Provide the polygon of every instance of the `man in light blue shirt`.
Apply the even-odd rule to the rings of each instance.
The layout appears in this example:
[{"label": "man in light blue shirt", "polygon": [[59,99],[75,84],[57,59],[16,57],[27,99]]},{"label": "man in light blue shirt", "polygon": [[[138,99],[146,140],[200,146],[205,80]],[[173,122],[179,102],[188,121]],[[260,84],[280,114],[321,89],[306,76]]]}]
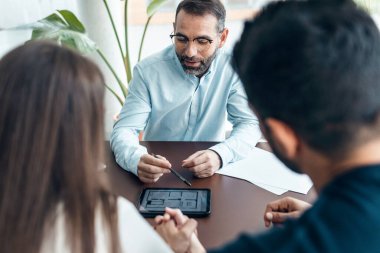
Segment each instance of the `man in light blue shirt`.
[{"label": "man in light blue shirt", "polygon": [[[249,109],[245,93],[239,78],[230,65],[230,55],[223,53],[221,49],[225,43],[228,35],[228,29],[224,27],[225,17],[225,8],[219,0],[183,0],[177,8],[174,32],[171,36],[173,44],[162,51],[140,62],[134,69],[134,77],[131,83],[128,96],[120,114],[120,118],[115,124],[111,139],[111,146],[118,164],[125,169],[137,175],[142,182],[149,183],[156,182],[163,174],[168,173],[171,163],[162,157],[155,157],[147,153],[146,148],[139,144],[138,135],[140,131],[144,131],[144,140],[153,141],[218,141],[222,142],[206,150],[200,150],[182,161],[182,166],[193,172],[196,177],[207,177],[212,175],[222,166],[245,157],[249,151],[254,147],[261,135],[256,118]],[[225,139],[225,132],[224,125],[226,117],[233,125],[233,129],[229,138]]]}]

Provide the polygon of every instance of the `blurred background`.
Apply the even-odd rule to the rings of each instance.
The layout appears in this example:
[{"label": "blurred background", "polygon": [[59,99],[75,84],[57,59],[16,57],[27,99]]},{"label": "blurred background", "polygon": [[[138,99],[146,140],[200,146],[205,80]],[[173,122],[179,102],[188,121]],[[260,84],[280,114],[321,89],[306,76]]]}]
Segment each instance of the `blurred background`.
[{"label": "blurred background", "polygon": [[[0,57],[13,48],[30,39],[31,30],[6,30],[9,28],[31,23],[46,17],[56,10],[66,9],[72,11],[83,23],[89,36],[102,50],[122,80],[127,83],[126,75],[120,53],[103,0],[67,0],[63,1],[55,0],[0,0]],[[147,31],[141,56],[142,59],[158,51],[171,44],[169,35],[173,30],[173,25],[176,7],[181,0],[167,0],[158,10],[150,21]],[[231,50],[234,44],[239,37],[245,20],[253,16],[264,5],[273,0],[223,0],[227,11],[226,27],[230,30],[229,37],[224,50]],[[128,37],[131,66],[134,66],[137,62],[141,38],[147,18],[147,7],[152,0],[128,0]],[[125,2],[118,0],[107,0],[107,4],[115,22],[115,26],[121,41],[121,45],[125,44],[124,10]],[[106,112],[105,119],[107,139],[114,123],[113,117],[121,110],[121,105],[111,93],[107,92],[106,97]],[[118,94],[122,93],[116,82],[114,77],[104,63],[97,54],[93,53],[91,57],[100,65],[108,83]],[[356,1],[372,14],[380,25],[380,0],[358,0]],[[230,129],[230,125],[226,123],[226,131]]]}]

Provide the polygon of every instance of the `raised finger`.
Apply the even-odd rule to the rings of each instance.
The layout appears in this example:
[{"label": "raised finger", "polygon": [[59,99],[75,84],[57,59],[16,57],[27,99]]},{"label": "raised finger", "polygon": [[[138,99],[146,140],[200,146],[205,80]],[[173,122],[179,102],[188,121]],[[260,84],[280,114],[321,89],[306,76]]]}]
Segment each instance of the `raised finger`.
[{"label": "raised finger", "polygon": [[195,158],[201,155],[206,151],[204,150],[200,150],[202,151],[198,151],[191,155],[187,158],[182,161],[182,166],[186,167],[187,166],[192,166],[189,163]]}]

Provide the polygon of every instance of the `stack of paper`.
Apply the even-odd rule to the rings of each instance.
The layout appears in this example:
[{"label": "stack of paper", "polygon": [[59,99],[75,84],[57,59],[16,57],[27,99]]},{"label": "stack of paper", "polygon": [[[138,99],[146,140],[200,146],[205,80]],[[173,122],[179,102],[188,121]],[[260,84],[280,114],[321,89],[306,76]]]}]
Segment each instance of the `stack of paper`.
[{"label": "stack of paper", "polygon": [[308,176],[304,174],[298,174],[290,170],[271,153],[255,147],[254,149],[248,158],[239,161],[228,165],[219,170],[217,173],[228,176],[239,178],[250,182],[275,194],[280,195],[288,191],[292,191],[305,194],[309,191],[313,184]]}]

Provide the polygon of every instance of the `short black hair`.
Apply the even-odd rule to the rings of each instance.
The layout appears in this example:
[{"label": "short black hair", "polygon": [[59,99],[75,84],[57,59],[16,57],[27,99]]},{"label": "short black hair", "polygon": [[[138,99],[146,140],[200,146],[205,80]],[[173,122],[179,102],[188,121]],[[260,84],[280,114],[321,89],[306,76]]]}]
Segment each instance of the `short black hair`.
[{"label": "short black hair", "polygon": [[187,13],[199,16],[202,16],[206,14],[210,14],[216,17],[218,21],[217,30],[218,32],[222,32],[225,27],[226,10],[225,9],[223,4],[218,0],[182,0],[177,7],[176,14],[175,18],[177,19],[177,16],[180,11],[183,10]]},{"label": "short black hair", "polygon": [[[233,56],[233,64],[243,83],[250,103],[256,111],[259,118],[264,119],[270,117],[278,119],[288,124],[308,145],[321,152],[333,156],[342,155],[360,142],[367,141],[380,133],[379,125],[380,99],[380,36],[378,28],[372,18],[351,0],[314,0],[304,1],[288,0],[269,4],[251,21],[246,22],[241,39],[234,47]],[[366,137],[357,134],[366,128]]]}]

